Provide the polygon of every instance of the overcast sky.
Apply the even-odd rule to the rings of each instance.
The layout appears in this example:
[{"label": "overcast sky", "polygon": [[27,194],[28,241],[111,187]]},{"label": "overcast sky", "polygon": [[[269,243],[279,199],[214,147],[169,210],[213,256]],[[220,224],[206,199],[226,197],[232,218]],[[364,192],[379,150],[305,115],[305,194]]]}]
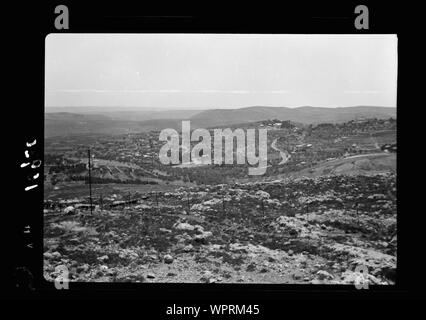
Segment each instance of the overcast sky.
[{"label": "overcast sky", "polygon": [[261,105],[295,107],[299,106],[338,107],[362,105],[396,107],[397,61],[397,39],[395,35],[227,35],[201,34],[51,34],[46,39],[46,58],[45,99],[46,106],[102,106],[191,109],[230,108]]}]

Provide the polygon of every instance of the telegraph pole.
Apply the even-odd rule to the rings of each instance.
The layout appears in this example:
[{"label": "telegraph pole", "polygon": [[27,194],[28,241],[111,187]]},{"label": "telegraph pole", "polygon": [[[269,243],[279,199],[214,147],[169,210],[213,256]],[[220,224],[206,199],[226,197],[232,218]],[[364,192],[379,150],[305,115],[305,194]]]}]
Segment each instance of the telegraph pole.
[{"label": "telegraph pole", "polygon": [[90,151],[90,147],[88,150],[88,164],[89,182],[89,186],[90,204],[90,210],[91,214],[93,214],[92,203],[92,196],[91,179],[91,167],[90,156],[91,158]]}]

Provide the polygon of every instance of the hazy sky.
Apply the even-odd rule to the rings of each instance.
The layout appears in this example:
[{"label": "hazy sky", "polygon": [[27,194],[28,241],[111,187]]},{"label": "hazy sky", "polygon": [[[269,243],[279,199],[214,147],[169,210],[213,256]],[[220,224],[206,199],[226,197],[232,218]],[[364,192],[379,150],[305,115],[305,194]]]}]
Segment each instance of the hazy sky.
[{"label": "hazy sky", "polygon": [[397,39],[395,35],[272,35],[160,34],[52,34],[46,38],[46,59],[45,100],[46,106],[99,106],[195,109],[255,106],[298,106],[337,107],[361,105],[396,107],[397,55]]}]

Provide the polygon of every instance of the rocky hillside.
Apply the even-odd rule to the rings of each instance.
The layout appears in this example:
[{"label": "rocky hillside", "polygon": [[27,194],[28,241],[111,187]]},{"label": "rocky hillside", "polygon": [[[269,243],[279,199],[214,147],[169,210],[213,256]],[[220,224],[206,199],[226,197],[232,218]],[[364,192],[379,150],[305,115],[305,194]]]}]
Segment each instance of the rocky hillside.
[{"label": "rocky hillside", "polygon": [[[117,207],[97,204],[93,214],[74,205],[63,208],[58,207],[45,210],[44,251],[44,277],[51,281],[56,278],[55,267],[61,264],[67,265],[70,270],[71,281],[92,281],[109,282],[122,281],[139,282],[272,283],[343,284],[352,285],[360,279],[371,284],[394,284],[396,276],[396,175],[390,173],[368,176],[335,176],[253,183],[182,188],[169,192],[148,193],[139,199]],[[367,267],[368,275],[354,271],[360,265]]]}]

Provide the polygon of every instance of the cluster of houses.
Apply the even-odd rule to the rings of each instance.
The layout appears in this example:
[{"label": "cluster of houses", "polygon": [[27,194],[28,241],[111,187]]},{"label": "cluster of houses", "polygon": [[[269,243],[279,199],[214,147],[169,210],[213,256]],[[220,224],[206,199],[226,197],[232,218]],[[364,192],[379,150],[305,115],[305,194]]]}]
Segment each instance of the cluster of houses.
[{"label": "cluster of houses", "polygon": [[[131,134],[118,137],[118,136],[103,137],[94,142],[90,148],[93,155],[100,159],[113,160],[123,162],[137,163],[146,162],[151,162],[151,159],[157,155],[159,147],[158,134],[150,131],[149,133]],[[81,158],[87,157],[87,145],[78,145],[76,155],[74,156]]]},{"label": "cluster of houses", "polygon": [[385,144],[381,146],[381,150],[385,152],[392,153],[396,153],[397,151],[397,145],[396,143],[394,144]]},{"label": "cluster of houses", "polygon": [[269,120],[261,121],[259,124],[259,128],[274,129],[281,129],[286,128],[290,129],[294,127],[294,125],[289,121],[283,121],[275,119],[271,119],[273,120]]}]

